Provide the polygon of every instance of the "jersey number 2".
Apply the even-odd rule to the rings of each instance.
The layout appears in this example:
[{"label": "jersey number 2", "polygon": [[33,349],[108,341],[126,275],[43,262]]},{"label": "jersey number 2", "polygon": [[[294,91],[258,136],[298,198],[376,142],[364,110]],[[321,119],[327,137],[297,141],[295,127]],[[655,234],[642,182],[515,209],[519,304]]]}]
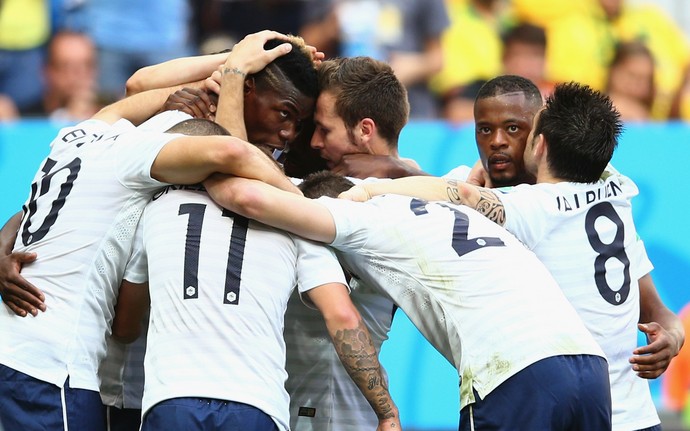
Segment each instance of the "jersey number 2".
[{"label": "jersey number 2", "polygon": [[[452,242],[452,247],[459,257],[481,248],[488,247],[505,246],[504,242],[499,238],[495,237],[486,237],[468,238],[469,222],[467,215],[449,206],[438,203],[438,205],[448,209],[454,214],[454,222]],[[415,215],[422,215],[428,213],[426,206],[430,203],[415,198],[410,201],[410,208]]]},{"label": "jersey number 2", "polygon": [[[188,219],[185,246],[183,299],[198,299],[198,290],[199,284],[198,279],[199,259],[202,227],[206,205],[202,204],[181,204],[177,215],[189,215]],[[223,304],[239,305],[241,275],[246,238],[249,220],[245,218],[227,210],[223,209],[222,216],[233,218],[233,223],[227,261]]]}]

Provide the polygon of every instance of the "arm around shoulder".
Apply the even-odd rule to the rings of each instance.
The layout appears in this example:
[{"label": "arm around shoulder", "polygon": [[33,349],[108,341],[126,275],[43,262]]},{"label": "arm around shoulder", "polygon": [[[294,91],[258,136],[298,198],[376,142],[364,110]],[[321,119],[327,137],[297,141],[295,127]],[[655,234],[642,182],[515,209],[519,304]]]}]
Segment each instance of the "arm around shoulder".
[{"label": "arm around shoulder", "polygon": [[278,165],[266,154],[256,147],[238,138],[229,136],[182,136],[168,142],[160,151],[151,168],[151,176],[159,181],[178,184],[192,184],[201,182],[214,173],[222,173],[261,180],[284,190],[297,192],[297,188],[284,174]]},{"label": "arm around shoulder", "polygon": [[285,192],[262,182],[243,178],[214,175],[203,183],[212,199],[225,208],[242,215],[315,241],[330,243],[335,239],[335,223],[329,210],[320,203],[297,194]]}]

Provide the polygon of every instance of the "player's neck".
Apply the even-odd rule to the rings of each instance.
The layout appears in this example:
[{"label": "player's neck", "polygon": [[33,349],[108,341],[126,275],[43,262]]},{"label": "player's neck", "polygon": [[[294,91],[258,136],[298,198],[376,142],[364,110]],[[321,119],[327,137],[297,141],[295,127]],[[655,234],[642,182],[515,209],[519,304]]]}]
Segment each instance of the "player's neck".
[{"label": "player's neck", "polygon": [[554,175],[547,169],[540,169],[536,176],[536,183],[557,183],[562,182],[567,180],[559,178]]}]

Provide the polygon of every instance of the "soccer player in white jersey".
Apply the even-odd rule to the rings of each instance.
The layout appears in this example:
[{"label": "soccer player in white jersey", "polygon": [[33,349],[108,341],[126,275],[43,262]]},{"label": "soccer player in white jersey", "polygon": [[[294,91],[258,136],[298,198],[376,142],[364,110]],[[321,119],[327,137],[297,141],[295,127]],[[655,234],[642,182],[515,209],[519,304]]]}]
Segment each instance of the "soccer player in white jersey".
[{"label": "soccer player in white jersey", "polygon": [[[389,65],[367,57],[326,60],[317,67],[321,94],[317,100],[315,117],[316,129],[311,141],[312,146],[326,157],[327,164],[334,170],[360,177],[394,175],[401,165],[407,166],[411,161],[399,158],[397,148],[398,136],[407,119],[409,110],[405,88],[396,77]],[[286,340],[288,378],[286,385],[290,398],[290,423],[293,430],[338,431],[372,429],[377,426],[378,419],[369,403],[348,375],[330,342],[327,328],[320,313],[304,305],[299,294],[296,290],[290,299],[286,314],[284,335]],[[354,279],[350,284],[352,300],[370,331],[376,350],[388,338],[395,307],[393,301]],[[291,145],[285,163],[286,170],[299,177],[313,171],[307,139]],[[197,97],[191,94],[181,94],[175,104],[189,113],[206,111],[198,108]],[[369,156],[364,159],[354,157],[358,155]]]},{"label": "soccer player in white jersey", "polygon": [[242,178],[214,177],[204,182],[210,196],[232,211],[311,239],[327,243],[337,250],[342,264],[352,275],[388,296],[406,313],[421,332],[457,370],[460,379],[461,429],[586,430],[610,428],[610,393],[606,362],[600,349],[541,262],[515,238],[471,209],[446,203],[431,203],[412,198],[389,195],[363,203],[325,197],[315,200],[283,192],[264,183]]},{"label": "soccer player in white jersey", "polygon": [[[167,182],[196,183],[214,172],[232,172],[268,178],[277,185],[290,189],[294,187],[259,149],[239,139],[230,137],[185,137],[137,130],[132,124],[140,123],[158,110],[172,90],[162,89],[140,94],[123,100],[103,109],[91,119],[60,131],[34,180],[14,248],[20,253],[33,252],[41,257],[36,262],[24,266],[22,275],[32,286],[40,286],[48,306],[44,312],[26,321],[11,313],[21,309],[22,303],[11,302],[0,315],[0,405],[3,425],[10,429],[105,429],[96,371],[105,349],[105,340],[113,313],[113,303],[131,244],[131,235],[144,205],[155,190]],[[228,63],[230,74],[241,76],[258,71],[279,55],[287,52],[284,44],[273,50],[254,49],[253,56],[235,55]],[[249,41],[262,48],[268,33]]]},{"label": "soccer player in white jersey", "polygon": [[[575,84],[560,84],[535,118],[526,146],[524,159],[527,170],[536,177],[537,185],[522,185],[509,190],[493,191],[458,182],[427,177],[408,178],[385,184],[366,185],[347,193],[370,195],[398,193],[432,199],[445,199],[474,207],[514,233],[544,262],[603,349],[608,358],[613,404],[613,430],[660,430],[660,423],[645,378],[656,378],[663,372],[683,344],[684,332],[680,321],[661,301],[649,275],[652,266],[636,233],[632,218],[631,199],[639,192],[633,183],[608,167],[622,127],[617,112],[607,97],[586,87]],[[647,346],[637,347],[638,328],[645,333],[649,341]]]},{"label": "soccer player in white jersey", "polygon": [[[125,276],[128,281],[150,282],[151,318],[147,345],[142,430],[169,429],[173,426],[192,430],[195,423],[214,423],[226,430],[289,430],[289,401],[283,384],[287,376],[284,366],[283,318],[290,294],[296,284],[322,313],[338,355],[380,417],[379,429],[396,429],[400,426],[395,408],[385,387],[375,349],[356,309],[351,303],[339,263],[326,248],[233,214],[219,207],[207,196],[202,187],[171,187],[157,194],[146,208],[140,226],[143,232],[143,246]],[[146,288],[125,283],[121,295],[145,297],[136,293]],[[126,332],[138,326],[141,316],[135,316],[123,325]],[[112,332],[118,335],[123,324],[118,313]],[[131,303],[118,304],[117,312],[130,310]]]},{"label": "soccer player in white jersey", "polygon": [[[293,46],[291,52],[280,57],[258,73],[247,76],[241,94],[243,101],[239,106],[228,106],[228,100],[232,101],[234,87],[224,85],[216,102],[219,108],[212,113],[218,122],[233,127],[232,121],[244,110],[242,129],[246,129],[249,141],[262,146],[268,151],[279,148],[282,143],[289,144],[296,138],[302,123],[312,114],[315,94],[307,96],[310,91],[315,92],[316,78],[312,61],[312,51],[300,38],[288,37]],[[124,345],[109,339],[109,356],[102,362],[100,371],[102,379],[101,395],[108,408],[109,425],[114,428],[121,426],[128,430],[139,430],[141,414],[141,398],[143,394],[143,340],[137,340],[131,345]],[[207,119],[209,98],[204,89],[184,88],[170,95],[163,109],[172,109],[153,118],[139,127],[144,128],[154,128],[164,131],[182,119],[189,119],[191,115]],[[156,85],[172,85],[181,83],[176,73],[182,68],[187,72],[194,71],[195,75],[184,75],[186,79],[199,79],[212,74],[219,55],[175,60],[151,67],[157,73],[146,80],[138,79],[137,87]],[[266,49],[278,43],[278,39],[268,42]],[[235,129],[234,134],[246,132]],[[225,54],[221,59],[226,60],[229,54]],[[132,380],[138,376],[142,377],[137,381]],[[189,114],[176,110],[181,109]],[[229,117],[228,112],[235,114]]]},{"label": "soccer player in white jersey", "polygon": [[[409,108],[406,91],[388,64],[366,57],[332,59],[322,62],[317,69],[320,91],[314,116],[315,129],[310,145],[320,153],[331,170],[360,178],[391,175],[398,165],[410,163],[398,157],[398,137],[408,118]],[[375,428],[378,420],[369,404],[349,377],[328,340],[328,331],[319,313],[305,306],[295,292],[291,298],[287,309],[285,331],[288,377],[286,388],[290,395],[290,425],[294,431],[355,431]],[[377,351],[388,337],[395,309],[394,303],[389,298],[354,278],[350,283],[351,298],[369,329]],[[369,156],[366,162],[352,164],[350,157],[359,154]]]}]

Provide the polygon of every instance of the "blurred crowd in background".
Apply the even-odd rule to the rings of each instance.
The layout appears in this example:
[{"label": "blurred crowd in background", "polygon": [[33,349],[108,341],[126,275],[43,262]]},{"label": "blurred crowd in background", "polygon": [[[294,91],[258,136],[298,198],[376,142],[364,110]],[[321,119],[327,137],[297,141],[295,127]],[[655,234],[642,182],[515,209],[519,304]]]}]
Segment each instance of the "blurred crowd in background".
[{"label": "blurred crowd in background", "polygon": [[454,122],[471,121],[474,96],[484,81],[501,74],[518,74],[535,81],[547,96],[556,82],[577,81],[608,92],[626,121],[690,120],[690,44],[677,19],[655,3],[627,0],[192,0],[3,0],[0,4],[0,120],[39,116],[68,120],[86,119],[103,105],[124,96],[126,80],[136,69],[176,57],[205,54],[229,48],[246,34],[268,28],[301,36],[331,57],[365,55],[388,61],[409,91],[413,119],[442,119]]}]

